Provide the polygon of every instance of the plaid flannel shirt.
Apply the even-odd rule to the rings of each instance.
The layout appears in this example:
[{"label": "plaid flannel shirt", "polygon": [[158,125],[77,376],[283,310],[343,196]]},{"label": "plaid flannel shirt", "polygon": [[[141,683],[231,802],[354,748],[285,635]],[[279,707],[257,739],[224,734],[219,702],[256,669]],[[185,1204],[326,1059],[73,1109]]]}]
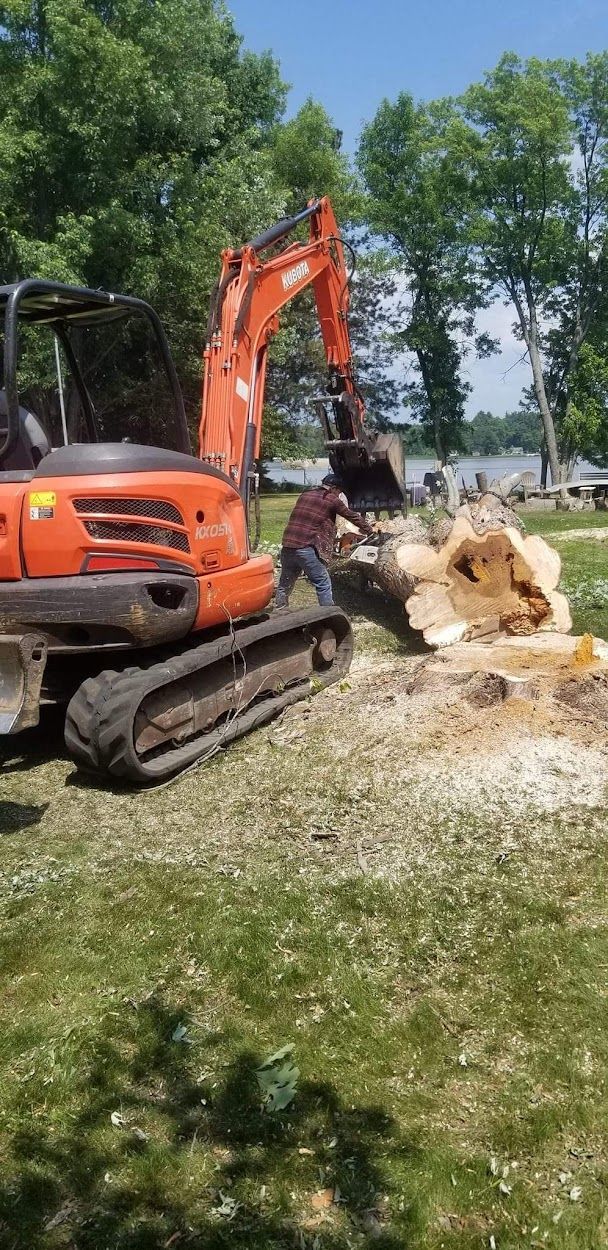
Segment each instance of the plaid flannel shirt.
[{"label": "plaid flannel shirt", "polygon": [[336,530],[336,516],[340,515],[349,521],[365,534],[373,534],[373,528],[361,515],[351,510],[334,490],[317,486],[302,493],[293,510],[283,535],[282,545],[287,548],[294,549],[313,546],[322,562],[328,563],[332,553]]}]

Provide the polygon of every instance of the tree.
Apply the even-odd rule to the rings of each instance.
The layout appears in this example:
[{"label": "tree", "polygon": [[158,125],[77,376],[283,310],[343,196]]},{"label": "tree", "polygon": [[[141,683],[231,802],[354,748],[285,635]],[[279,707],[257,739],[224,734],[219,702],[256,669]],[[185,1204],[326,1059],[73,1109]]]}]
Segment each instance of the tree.
[{"label": "tree", "polygon": [[503,445],[506,449],[520,447],[525,454],[539,453],[541,448],[541,434],[542,428],[537,411],[531,411],[523,408],[510,413],[505,414],[504,423]]},{"label": "tree", "polygon": [[520,448],[525,453],[540,452],[540,424],[537,413],[523,410],[508,413],[503,417],[497,417],[486,411],[479,411],[465,427],[465,438],[468,452],[477,455],[496,455],[513,448]]},{"label": "tree", "polygon": [[402,432],[406,457],[429,457],[435,455],[435,449],[430,438],[428,429],[418,423],[411,423],[407,422],[400,425],[391,427],[394,432]]},{"label": "tree", "polygon": [[469,429],[469,446],[472,454],[493,456],[500,453],[504,446],[503,438],[504,430],[502,421],[486,411],[479,411],[470,422]]},{"label": "tree", "polygon": [[522,61],[508,53],[482,83],[470,87],[461,100],[462,127],[455,122],[450,131],[451,144],[468,160],[478,211],[474,235],[489,281],[513,303],[519,332],[530,360],[535,398],[540,412],[547,455],[554,483],[567,471],[559,436],[568,407],[568,384],[603,297],[606,281],[606,137],[608,133],[608,55],[589,56],[583,67],[574,62]]},{"label": "tree", "polygon": [[[194,425],[198,404],[203,336],[210,289],[217,273],[219,250],[250,236],[284,211],[286,197],[272,165],[271,138],[284,106],[285,89],[272,56],[243,52],[231,17],[215,0],[166,0],[154,6],[143,0],[17,0],[0,6],[0,67],[4,87],[0,104],[0,269],[7,282],[27,273],[134,292],[150,299],[165,321]],[[127,392],[131,403],[144,410],[127,346],[115,363],[114,376],[126,371],[126,385],[112,398],[115,406]],[[83,341],[78,345],[87,372],[94,366]],[[104,358],[104,370],[113,393],[110,362]]]},{"label": "tree", "polygon": [[608,466],[608,355],[605,341],[601,350],[589,341],[582,345],[578,355],[577,366],[570,379],[568,407],[563,422],[562,437],[567,448],[574,449],[594,464],[603,467]]},{"label": "tree", "polygon": [[[399,407],[402,391],[394,374],[395,349],[392,334],[396,328],[393,302],[396,291],[394,280],[377,255],[370,251],[358,227],[362,202],[346,157],[340,152],[340,136],[322,106],[309,99],[292,120],[274,128],[272,162],[280,184],[289,188],[287,210],[293,213],[316,195],[329,194],[345,238],[350,233],[357,238],[358,260],[355,266],[347,248],[347,267],[353,270],[349,322],[357,378],[372,418],[381,423]],[[273,411],[273,437],[263,437],[263,449],[275,455],[284,455],[277,447],[291,447],[290,455],[306,454],[312,397],[325,393],[327,369],[313,293],[310,287],[281,312],[281,327],[270,347],[266,402]]]},{"label": "tree", "polygon": [[[272,55],[247,52],[221,0],[58,0],[12,0],[0,7],[0,65],[4,89],[0,105],[0,272],[5,282],[28,274],[136,293],[155,305],[167,329],[194,433],[198,419],[203,340],[210,292],[217,275],[221,249],[243,242],[314,195],[330,193],[342,220],[356,216],[357,192],[334,125],[321,106],[310,99],[290,122],[282,122],[286,90]],[[168,425],[157,375],[151,374],[141,331],[134,327],[111,347],[108,336],[78,332],[74,348],[97,400],[102,429],[162,439]],[[272,351],[264,441],[266,454],[297,452],[297,428],[308,396],[323,389],[325,369],[310,296],[290,306]],[[40,379],[35,402],[47,420],[56,418],[57,401],[53,360],[41,354],[35,335],[29,335],[21,380]],[[68,394],[68,418],[77,433],[78,409]],[[369,374],[377,373],[377,357],[369,355]]]},{"label": "tree", "polygon": [[[367,190],[366,213],[369,226],[388,242],[396,271],[405,283],[408,299],[403,302],[403,322],[397,338],[401,349],[414,353],[419,379],[407,386],[408,404],[431,435],[437,456],[445,463],[450,452],[460,447],[466,397],[470,388],[460,375],[466,340],[473,334],[475,312],[483,298],[471,260],[467,232],[468,185],[445,140],[451,113],[449,104],[415,105],[410,95],[402,92],[394,103],[384,100],[372,122],[363,129],[357,160]],[[486,339],[478,343],[484,352],[490,345]]]}]

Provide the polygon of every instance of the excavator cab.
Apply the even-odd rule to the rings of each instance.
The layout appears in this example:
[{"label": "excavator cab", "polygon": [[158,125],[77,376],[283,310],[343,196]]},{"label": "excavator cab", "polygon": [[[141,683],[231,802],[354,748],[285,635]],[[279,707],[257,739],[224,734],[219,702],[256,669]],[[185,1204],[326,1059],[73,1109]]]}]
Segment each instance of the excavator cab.
[{"label": "excavator cab", "polygon": [[[155,458],[154,464],[176,454],[150,445],[139,447],[129,440],[106,442],[75,346],[75,337],[82,344],[88,331],[113,323],[107,338],[113,343],[118,323],[134,317],[148,324],[156,380],[163,376],[171,398],[162,411],[166,447],[179,449],[194,465],[181,391],[163,328],[154,310],[143,301],[131,297],[36,279],[28,279],[0,288],[0,323],[4,328],[0,390],[0,592],[4,628],[0,629],[0,734],[15,733],[38,722],[41,687],[49,645],[49,620],[55,610],[44,604],[44,585],[56,586],[61,594],[62,577],[43,579],[28,566],[32,550],[24,545],[24,527],[33,519],[51,519],[53,536],[46,557],[50,573],[65,571],[53,565],[61,561],[62,530],[55,528],[56,491],[47,489],[54,477],[91,481],[104,470],[123,475],[142,454]],[[55,365],[48,384],[29,386],[20,374],[20,361],[31,349],[35,365],[50,363],[55,345]],[[79,620],[81,610],[76,603],[63,633],[86,636]],[[68,429],[68,400],[74,413],[73,429]],[[45,327],[48,334],[32,334],[26,327]],[[28,595],[35,601],[33,605],[16,606]],[[38,396],[42,411],[33,411]]]},{"label": "excavator cab", "polygon": [[[145,322],[149,328],[157,376],[164,375],[171,401],[163,410],[165,442],[169,448],[192,454],[182,395],[167,341],[158,316],[146,302],[132,297],[36,279],[26,279],[12,285],[0,287],[0,316],[4,323],[3,379],[0,395],[0,484],[17,474],[32,476],[44,459],[60,446],[70,443],[93,444],[103,442],[103,434],[74,344],[73,333],[83,333],[134,317]],[[17,377],[24,325],[47,327],[56,345],[56,379],[62,428],[50,430],[48,423],[26,403]],[[65,411],[64,380],[62,376],[59,349],[67,369],[65,392],[73,391],[78,412],[77,437],[68,428]]]}]

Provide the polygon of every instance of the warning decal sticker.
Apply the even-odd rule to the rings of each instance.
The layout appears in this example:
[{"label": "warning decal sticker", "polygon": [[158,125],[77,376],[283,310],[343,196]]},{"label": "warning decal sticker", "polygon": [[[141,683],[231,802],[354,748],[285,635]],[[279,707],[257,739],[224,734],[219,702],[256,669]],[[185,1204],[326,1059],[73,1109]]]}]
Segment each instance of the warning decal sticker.
[{"label": "warning decal sticker", "polygon": [[56,504],[56,493],[51,491],[30,492],[29,499],[30,508],[53,508]]}]

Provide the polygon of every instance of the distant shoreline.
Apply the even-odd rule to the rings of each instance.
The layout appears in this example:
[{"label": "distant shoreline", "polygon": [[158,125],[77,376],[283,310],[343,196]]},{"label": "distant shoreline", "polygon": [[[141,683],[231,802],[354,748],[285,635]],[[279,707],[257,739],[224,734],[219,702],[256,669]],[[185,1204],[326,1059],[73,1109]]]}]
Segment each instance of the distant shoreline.
[{"label": "distant shoreline", "polygon": [[[467,486],[475,486],[475,473],[486,472],[490,479],[502,476],[510,472],[535,472],[538,482],[541,474],[541,453],[521,453],[516,455],[510,454],[498,454],[491,456],[460,456],[455,463],[458,485],[464,479]],[[290,467],[288,463],[278,459],[269,462],[268,475],[274,483],[291,482],[300,487],[317,485],[328,471],[329,461],[324,457],[313,461],[308,459],[294,462],[301,467]],[[423,482],[424,474],[435,469],[434,457],[406,457],[406,482],[409,487]],[[574,469],[572,480],[579,480],[581,471],[586,472],[592,471],[598,467],[581,460]]]}]

